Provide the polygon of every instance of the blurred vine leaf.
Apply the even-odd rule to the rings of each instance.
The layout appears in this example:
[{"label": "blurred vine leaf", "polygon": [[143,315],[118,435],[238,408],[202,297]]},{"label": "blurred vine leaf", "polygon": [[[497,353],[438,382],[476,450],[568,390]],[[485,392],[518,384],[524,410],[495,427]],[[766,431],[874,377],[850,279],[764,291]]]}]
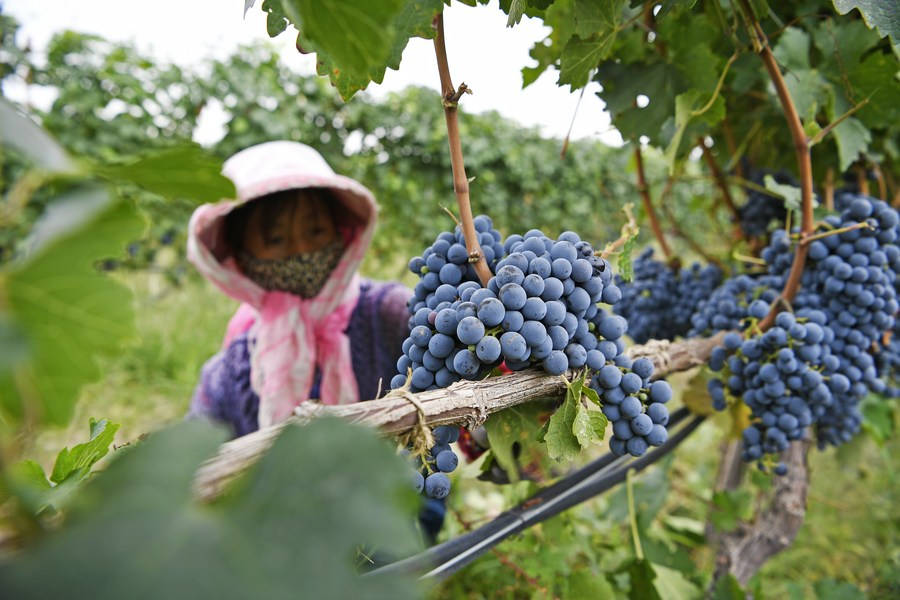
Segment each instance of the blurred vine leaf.
[{"label": "blurred vine leaf", "polygon": [[491,450],[499,466],[505,470],[512,482],[518,481],[520,465],[526,465],[535,460],[545,459],[546,453],[537,442],[537,434],[540,428],[540,417],[547,412],[547,408],[536,401],[524,405],[513,407],[492,415],[485,423]]},{"label": "blurred vine leaf", "polygon": [[223,432],[202,421],[184,422],[152,435],[135,447],[121,450],[107,469],[91,480],[74,499],[63,528],[0,564],[0,581],[5,592],[15,598],[88,597],[99,599],[216,597],[221,598],[295,598],[300,595],[318,598],[415,598],[420,595],[413,581],[399,577],[359,578],[353,567],[354,550],[363,543],[390,554],[414,549],[412,491],[407,491],[408,469],[373,431],[334,420],[320,420],[306,427],[289,427],[231,494],[214,505],[199,505],[192,497],[191,485],[196,468],[224,440]]},{"label": "blurred vine leaf", "polygon": [[23,114],[12,104],[4,98],[0,98],[0,140],[3,144],[16,148],[37,165],[42,168],[49,171],[69,171],[74,168],[74,164],[65,151],[51,136],[27,116]]},{"label": "blurred vine leaf", "polygon": [[234,186],[230,179],[221,174],[221,161],[197,145],[189,144],[155,151],[118,165],[99,165],[94,168],[95,174],[116,181],[126,181],[149,191],[168,198],[186,198],[198,203],[205,202],[212,202],[236,196]]},{"label": "blurred vine leaf", "polygon": [[65,424],[70,417],[80,386],[100,376],[96,357],[114,353],[133,327],[132,294],[126,287],[97,271],[93,263],[100,258],[118,254],[127,242],[138,235],[143,225],[132,206],[113,198],[105,187],[88,185],[57,199],[51,212],[35,225],[36,240],[29,255],[21,262],[13,263],[3,274],[3,287],[7,302],[7,313],[21,330],[30,349],[30,356],[13,371],[0,376],[0,395],[3,407],[9,415],[21,418],[28,402],[30,412],[51,423]]}]

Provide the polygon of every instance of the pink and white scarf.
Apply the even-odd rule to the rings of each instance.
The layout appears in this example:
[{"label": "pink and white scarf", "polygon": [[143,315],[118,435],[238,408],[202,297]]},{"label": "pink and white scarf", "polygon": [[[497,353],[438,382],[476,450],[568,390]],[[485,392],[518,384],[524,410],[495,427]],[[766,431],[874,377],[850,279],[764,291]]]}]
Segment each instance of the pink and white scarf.
[{"label": "pink and white scarf", "polygon": [[[227,346],[235,335],[252,328],[256,344],[251,346],[251,385],[259,397],[259,427],[265,427],[289,418],[296,406],[308,399],[317,365],[321,373],[321,401],[326,404],[343,404],[359,401],[351,359],[349,339],[344,333],[357,302],[359,293],[358,268],[371,241],[376,221],[377,207],[371,192],[354,180],[334,173],[321,156],[310,147],[294,142],[278,141],[257,145],[237,153],[224,164],[223,173],[235,183],[238,200],[200,206],[193,214],[189,224],[188,257],[201,273],[228,295],[243,303],[230,321],[223,344]],[[287,292],[265,290],[241,273],[224,241],[224,216],[236,206],[278,191],[309,187],[329,188],[346,209],[358,217],[362,226],[350,228],[337,223],[346,243],[344,255],[318,295],[307,300]]]}]

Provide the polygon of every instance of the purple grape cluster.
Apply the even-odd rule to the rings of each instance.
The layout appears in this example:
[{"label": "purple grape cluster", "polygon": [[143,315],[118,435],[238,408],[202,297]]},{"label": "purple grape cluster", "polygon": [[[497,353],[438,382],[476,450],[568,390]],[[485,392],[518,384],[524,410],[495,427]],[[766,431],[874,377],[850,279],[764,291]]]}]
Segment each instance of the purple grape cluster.
[{"label": "purple grape cluster", "polygon": [[679,269],[653,258],[653,248],[646,248],[633,262],[634,277],[629,283],[617,275],[616,282],[623,294],[622,300],[616,307],[616,312],[628,320],[630,337],[640,344],[652,339],[664,339],[671,340],[687,334],[691,328],[691,319],[700,304],[706,300],[722,281],[722,270],[713,265],[703,266],[695,262],[688,268]]},{"label": "purple grape cluster", "polygon": [[434,428],[433,433],[435,444],[428,452],[424,458],[424,463],[418,456],[415,460],[415,469],[413,473],[413,486],[417,493],[423,493],[427,498],[442,500],[448,496],[451,488],[451,483],[447,474],[455,470],[459,462],[458,457],[453,451],[450,445],[458,440],[459,434],[459,428],[454,426],[439,426]]},{"label": "purple grape cluster", "polygon": [[[403,344],[403,354],[397,363],[398,373],[391,381],[392,389],[402,386],[411,370],[411,390],[418,391],[445,387],[461,379],[477,379],[501,363],[514,371],[537,365],[552,374],[563,374],[566,370],[590,366],[588,359],[598,368],[624,351],[624,342],[620,340],[627,330],[627,321],[599,307],[600,302],[613,305],[621,299],[621,291],[612,281],[612,269],[607,261],[595,255],[591,245],[569,230],[553,241],[537,229],[523,235],[511,235],[502,245],[503,257],[492,266],[493,275],[485,289],[472,279],[440,284],[431,292],[432,282],[425,285],[426,272],[411,303],[410,334]],[[450,234],[446,233],[425,253],[434,268],[444,247],[434,248]],[[480,215],[475,222],[483,228],[490,228],[490,219]],[[605,353],[596,349],[605,342]]]},{"label": "purple grape cluster", "polygon": [[[878,199],[856,195],[839,198],[840,214],[826,217],[824,229],[837,232],[811,242],[799,292],[792,303],[793,313],[780,313],[772,329],[741,342],[739,336],[727,336],[725,347],[715,350],[709,364],[715,370],[724,368],[724,377],[709,384],[715,407],[724,408],[726,391],[748,404],[756,420],[744,434],[745,456],[750,461],[780,450],[813,426],[819,446],[844,444],[859,430],[862,421],[857,403],[870,392],[885,393],[889,388],[880,376],[893,367],[894,359],[887,354],[879,367],[878,355],[893,351],[885,342],[885,334],[897,326],[895,316],[898,309],[897,293],[900,251],[895,243],[900,236],[900,219],[894,209]],[[746,327],[754,319],[764,318],[787,277],[793,261],[792,238],[784,230],[776,231],[762,255],[768,266],[768,274],[754,280],[746,278],[726,293],[715,292],[703,316],[695,318],[695,325],[717,330]],[[714,310],[728,308],[726,318],[717,320]],[[732,302],[723,307],[723,300]]]},{"label": "purple grape cluster", "polygon": [[610,441],[610,450],[617,456],[628,454],[637,457],[643,455],[649,447],[662,445],[668,438],[666,427],[670,414],[665,404],[672,398],[672,390],[668,383],[662,380],[650,382],[654,364],[648,359],[643,357],[633,360],[619,353],[610,360],[607,356],[605,363],[597,369],[590,386],[597,391],[603,402],[602,411],[612,425],[613,437]]}]

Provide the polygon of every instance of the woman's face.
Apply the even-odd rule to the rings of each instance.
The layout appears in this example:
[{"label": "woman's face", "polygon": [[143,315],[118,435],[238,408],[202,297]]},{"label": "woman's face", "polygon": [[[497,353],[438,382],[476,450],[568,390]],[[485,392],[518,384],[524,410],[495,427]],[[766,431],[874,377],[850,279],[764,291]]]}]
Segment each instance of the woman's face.
[{"label": "woman's face", "polygon": [[263,221],[263,210],[253,210],[245,229],[243,248],[257,259],[279,260],[302,253],[317,251],[336,239],[337,233],[331,214],[324,200],[315,193],[308,190],[297,190],[294,200],[287,203],[267,229]]}]

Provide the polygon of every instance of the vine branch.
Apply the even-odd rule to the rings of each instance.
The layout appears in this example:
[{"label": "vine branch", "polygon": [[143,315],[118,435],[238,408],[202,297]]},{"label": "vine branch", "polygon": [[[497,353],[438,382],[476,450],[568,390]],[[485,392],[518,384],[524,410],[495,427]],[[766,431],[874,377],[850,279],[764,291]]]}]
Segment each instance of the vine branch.
[{"label": "vine branch", "polygon": [[663,253],[667,260],[672,259],[672,254],[659,223],[650,195],[649,187],[647,183],[641,151],[639,142],[634,141],[634,155],[636,166],[636,173],[638,188],[644,208],[649,220],[651,228],[655,237],[660,245]]},{"label": "vine branch", "polygon": [[[774,85],[788,125],[796,156],[801,186],[801,239],[796,248],[793,263],[780,298],[789,303],[792,302],[799,289],[809,247],[806,238],[812,234],[814,229],[813,212],[813,180],[809,140],[805,133],[795,105],[769,44],[766,35],[747,0],[739,0],[755,38],[759,55]],[[774,324],[775,316],[785,302],[775,302],[768,315],[758,325],[763,332]]]},{"label": "vine branch", "polygon": [[[343,405],[322,405],[306,401],[297,408],[294,416],[281,423],[224,443],[216,454],[199,468],[194,481],[194,494],[201,500],[210,501],[221,495],[240,474],[254,464],[268,449],[286,426],[307,423],[315,418],[330,416],[378,428],[385,434],[401,435],[417,425],[463,424],[471,428],[484,422],[490,414],[526,402],[564,398],[567,388],[566,379],[535,370],[529,370],[482,380],[458,382],[447,388],[411,394],[423,410],[421,421],[417,407],[404,397],[385,398]],[[643,356],[651,359],[655,364],[654,377],[661,377],[672,372],[683,371],[705,363],[716,346],[721,345],[725,331],[709,338],[697,338],[676,342],[657,340],[629,348],[627,352],[632,358]]]},{"label": "vine branch", "polygon": [[739,221],[740,216],[729,187],[727,179],[702,138],[698,138],[698,144],[702,151],[703,157],[710,171],[717,186],[721,192],[723,200],[735,223]]},{"label": "vine branch", "polygon": [[483,253],[474,224],[469,195],[469,182],[466,175],[458,122],[458,101],[464,93],[470,93],[469,89],[463,82],[458,89],[454,88],[450,75],[444,38],[443,15],[440,13],[435,16],[433,24],[436,30],[434,46],[441,86],[441,90],[450,151],[454,188],[457,199],[462,229],[469,254],[469,261],[473,266],[483,286],[486,286],[491,276],[490,270],[483,258]]}]

